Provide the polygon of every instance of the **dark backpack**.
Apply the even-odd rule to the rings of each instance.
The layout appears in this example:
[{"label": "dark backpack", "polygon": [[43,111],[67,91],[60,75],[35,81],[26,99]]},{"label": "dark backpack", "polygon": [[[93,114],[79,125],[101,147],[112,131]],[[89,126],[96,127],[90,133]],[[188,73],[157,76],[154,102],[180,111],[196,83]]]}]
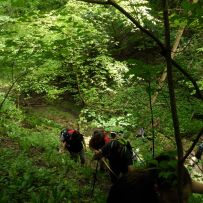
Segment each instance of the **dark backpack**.
[{"label": "dark backpack", "polygon": [[198,147],[201,152],[203,152],[203,142],[201,143],[200,143],[199,147]]},{"label": "dark backpack", "polygon": [[83,140],[83,136],[76,130],[69,129],[65,129],[61,131],[61,140],[64,142],[66,142],[66,147],[69,151],[74,152],[78,152],[82,150],[83,146],[82,142]]},{"label": "dark backpack", "polygon": [[[121,156],[124,152],[125,153],[128,151],[132,157],[133,159],[133,149],[129,141],[122,137],[118,137],[114,140],[119,141],[117,142],[121,145],[120,146],[118,150],[121,152]],[[112,144],[114,143],[113,141]]]},{"label": "dark backpack", "polygon": [[201,157],[203,153],[203,142],[199,144],[197,151],[195,155],[197,159],[201,159]]}]

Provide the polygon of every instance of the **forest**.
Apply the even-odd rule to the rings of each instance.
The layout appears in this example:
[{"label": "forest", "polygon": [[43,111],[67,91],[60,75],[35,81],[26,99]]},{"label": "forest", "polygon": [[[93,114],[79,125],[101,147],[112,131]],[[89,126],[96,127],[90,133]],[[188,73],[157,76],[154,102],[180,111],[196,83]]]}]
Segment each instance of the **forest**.
[{"label": "forest", "polygon": [[[91,161],[94,154],[88,147],[89,140],[95,128],[101,127],[108,131],[122,132],[139,155],[140,159],[133,163],[135,168],[142,168],[147,162],[162,152],[172,151],[176,154],[178,161],[177,165],[179,181],[181,182],[182,172],[182,165],[186,166],[192,178],[203,183],[203,156],[196,165],[190,164],[193,160],[191,156],[197,151],[198,146],[203,140],[203,3],[199,0],[58,0],[0,0],[0,7],[0,123],[0,202],[7,203],[29,202],[34,203],[105,203],[111,185],[108,173],[97,171],[95,176],[96,161]],[[87,147],[85,153],[87,161],[84,167],[73,161],[67,153],[60,153],[60,131],[65,128],[77,129],[84,135]],[[190,199],[190,203],[203,203],[203,195],[193,194]],[[95,194],[90,195],[93,189]]]}]

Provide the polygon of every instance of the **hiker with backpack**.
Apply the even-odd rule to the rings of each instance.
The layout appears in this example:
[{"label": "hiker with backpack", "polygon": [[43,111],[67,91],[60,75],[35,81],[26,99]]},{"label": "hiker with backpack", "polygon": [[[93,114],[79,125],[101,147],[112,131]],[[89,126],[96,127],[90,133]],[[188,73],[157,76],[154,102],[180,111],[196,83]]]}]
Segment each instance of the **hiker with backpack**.
[{"label": "hiker with backpack", "polygon": [[203,141],[198,145],[197,152],[196,150],[195,156],[198,160],[198,163],[200,161],[203,154]]},{"label": "hiker with backpack", "polygon": [[126,146],[130,151],[132,155],[132,160],[135,161],[141,161],[141,162],[143,161],[141,157],[140,156],[139,154],[138,156],[139,150],[139,148],[138,148],[134,150],[133,149],[129,141],[127,140],[123,137],[123,133],[121,134],[114,131],[111,131],[110,134],[111,139],[114,140],[118,139],[120,142],[124,142],[122,144],[126,145]]},{"label": "hiker with backpack", "polygon": [[85,142],[84,137],[79,131],[67,128],[68,129],[63,129],[61,132],[60,139],[62,143],[62,148],[64,152],[65,150],[69,152],[71,157],[74,161],[77,161],[80,156],[80,161],[82,166],[83,165],[85,164],[85,154],[84,150],[86,149],[86,145]]},{"label": "hiker with backpack", "polygon": [[201,137],[200,139],[202,140],[199,144],[197,148],[197,151],[195,152],[193,157],[191,157],[191,162],[192,160],[191,166],[194,167],[197,165],[197,167],[201,170],[202,167],[203,170],[203,163],[201,167],[199,166],[199,163],[201,163],[203,152],[203,138]]},{"label": "hiker with backpack", "polygon": [[110,131],[110,135],[111,139],[116,139],[119,135],[114,131]]},{"label": "hiker with backpack", "polygon": [[[95,129],[93,133],[89,142],[89,148],[93,151],[101,149],[102,147],[111,141],[111,139],[108,135],[106,131],[102,128],[97,128],[99,129]],[[105,166],[103,162],[103,161],[99,160],[101,161],[99,161],[100,171],[104,171],[105,170]]]},{"label": "hiker with backpack", "polygon": [[124,138],[120,139],[121,138],[115,138],[108,143],[104,145],[101,149],[95,150],[94,149],[95,154],[94,159],[102,159],[103,157],[107,158],[109,162],[109,167],[105,161],[105,163],[110,172],[111,179],[112,183],[115,183],[119,177],[128,172],[133,170],[132,164],[133,166],[132,153],[132,149],[128,141],[124,140]]},{"label": "hiker with backpack", "polygon": [[103,128],[99,128],[95,130],[94,131],[89,142],[89,146],[91,150],[98,150],[102,148],[103,146],[111,141],[111,139]]}]

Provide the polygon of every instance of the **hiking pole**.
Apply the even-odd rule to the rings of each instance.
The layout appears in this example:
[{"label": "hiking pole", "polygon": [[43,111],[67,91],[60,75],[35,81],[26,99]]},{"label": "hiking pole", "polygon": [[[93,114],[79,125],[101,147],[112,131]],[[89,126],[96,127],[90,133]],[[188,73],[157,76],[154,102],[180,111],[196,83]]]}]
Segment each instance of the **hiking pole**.
[{"label": "hiking pole", "polygon": [[153,135],[152,142],[152,157],[154,160],[155,152],[155,135],[154,122],[154,118],[152,105],[151,90],[152,92],[151,88],[151,84],[149,80],[148,83],[148,90],[149,98],[150,106],[151,118],[152,132],[152,137]]},{"label": "hiking pole", "polygon": [[104,159],[103,158],[101,159],[111,173],[118,179],[118,177],[115,173],[110,167]]},{"label": "hiking pole", "polygon": [[94,176],[93,180],[93,184],[91,194],[91,199],[93,197],[95,185],[96,181],[96,177],[98,169],[99,160],[97,160],[97,165],[96,166],[95,173],[92,175],[94,175],[93,178]]},{"label": "hiking pole", "polygon": [[203,173],[203,171],[198,164],[199,163],[199,159],[197,162],[191,159],[193,162],[192,168],[194,168],[195,164],[199,170]]}]

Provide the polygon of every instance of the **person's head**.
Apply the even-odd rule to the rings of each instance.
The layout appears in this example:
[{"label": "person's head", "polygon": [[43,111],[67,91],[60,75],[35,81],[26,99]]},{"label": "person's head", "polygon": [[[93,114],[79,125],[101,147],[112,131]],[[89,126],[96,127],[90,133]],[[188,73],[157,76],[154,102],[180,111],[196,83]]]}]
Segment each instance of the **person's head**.
[{"label": "person's head", "polygon": [[110,132],[110,137],[113,139],[115,139],[117,135],[117,133],[113,131]]},{"label": "person's head", "polygon": [[67,134],[67,129],[65,128],[61,130],[60,135],[60,140],[61,142],[65,142],[65,141]]},{"label": "person's head", "polygon": [[[147,168],[138,171],[138,170],[128,174],[119,179],[115,185],[113,185],[109,193],[107,203],[111,203],[115,202],[119,203],[123,202],[134,203],[134,202],[139,203],[148,203],[146,202],[155,203],[174,203],[178,202],[177,181],[177,171],[176,167],[177,161],[175,158],[168,157],[164,155],[165,156],[160,156],[156,158],[153,164],[149,164]],[[191,192],[191,179],[187,169],[183,166],[183,197],[184,203],[187,203]]]},{"label": "person's head", "polygon": [[105,144],[104,138],[105,132],[103,129],[96,129],[93,133],[91,138],[89,142],[89,147],[97,150],[103,147]]}]

